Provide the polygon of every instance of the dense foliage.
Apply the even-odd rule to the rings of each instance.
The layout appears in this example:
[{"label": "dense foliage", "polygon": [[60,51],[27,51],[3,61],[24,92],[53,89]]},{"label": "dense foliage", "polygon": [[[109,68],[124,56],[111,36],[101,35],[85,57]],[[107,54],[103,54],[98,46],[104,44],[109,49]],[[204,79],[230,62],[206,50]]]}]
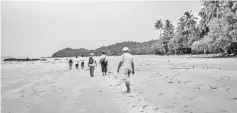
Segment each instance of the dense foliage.
[{"label": "dense foliage", "polygon": [[158,20],[155,24],[155,28],[161,32],[161,30],[163,31],[162,36],[160,32],[159,40],[163,43],[158,43],[156,49],[157,53],[166,54],[187,54],[191,53],[196,54],[219,53],[232,54],[237,54],[237,1],[220,1],[200,1],[203,7],[199,13],[201,19],[198,23],[198,19],[192,13],[192,11],[188,11],[184,13],[184,15],[180,17],[179,21],[175,29],[168,19],[165,21],[164,28],[163,25],[162,20]]}]

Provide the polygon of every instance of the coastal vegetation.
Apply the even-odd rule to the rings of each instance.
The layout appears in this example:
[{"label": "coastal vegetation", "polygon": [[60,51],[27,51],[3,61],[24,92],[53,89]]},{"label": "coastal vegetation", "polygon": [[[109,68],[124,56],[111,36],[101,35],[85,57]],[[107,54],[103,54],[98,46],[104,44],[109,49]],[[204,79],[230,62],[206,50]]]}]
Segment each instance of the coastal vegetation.
[{"label": "coastal vegetation", "polygon": [[94,50],[80,49],[76,49],[66,48],[57,52],[52,55],[54,57],[58,57],[79,56],[81,55],[88,56],[90,52],[94,52],[96,55],[100,55],[103,50],[109,55],[121,55],[122,53],[121,49],[125,46],[129,47],[131,50],[130,52],[135,55],[159,54],[159,55],[198,54],[220,54],[220,56],[227,56],[231,55],[233,56],[237,54],[237,1],[227,1],[217,0],[215,1],[199,1],[203,6],[198,15],[200,17],[199,21],[194,15],[192,11],[187,11],[182,15],[180,17],[176,27],[172,23],[172,21],[168,19],[164,20],[159,19],[155,22],[154,26],[159,32],[158,39],[140,43],[142,42],[133,42],[131,41],[113,44],[108,46],[101,47]]}]

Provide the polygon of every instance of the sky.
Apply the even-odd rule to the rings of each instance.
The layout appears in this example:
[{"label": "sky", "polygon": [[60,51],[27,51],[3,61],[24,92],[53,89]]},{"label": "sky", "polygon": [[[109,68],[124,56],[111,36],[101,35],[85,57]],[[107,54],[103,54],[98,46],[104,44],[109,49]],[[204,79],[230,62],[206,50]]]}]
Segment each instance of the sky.
[{"label": "sky", "polygon": [[156,20],[163,19],[161,20],[169,19],[176,26],[179,18],[183,15],[185,11],[192,11],[196,17],[201,8],[201,4],[200,1],[102,1],[104,2],[96,1],[92,2],[78,1],[68,1],[64,0],[58,1],[42,1],[38,0],[36,1],[2,1],[1,8],[1,56],[22,57],[43,57],[50,56],[57,51],[69,47],[74,49],[79,48],[94,49],[99,47],[126,41],[135,41],[139,42],[148,41],[154,39],[158,39],[159,33],[154,27]]}]

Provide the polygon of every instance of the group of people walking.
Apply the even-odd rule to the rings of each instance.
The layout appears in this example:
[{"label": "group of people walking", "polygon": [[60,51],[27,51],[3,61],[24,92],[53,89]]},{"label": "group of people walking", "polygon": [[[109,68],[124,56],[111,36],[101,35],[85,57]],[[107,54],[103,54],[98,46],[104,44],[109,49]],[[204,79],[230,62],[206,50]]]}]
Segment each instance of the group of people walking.
[{"label": "group of people walking", "polygon": [[75,65],[76,69],[79,69],[79,64],[81,64],[81,69],[85,68],[84,67],[84,62],[83,55],[81,57],[83,58],[79,59],[77,55],[75,61],[74,61],[70,58],[68,63],[69,65],[69,70],[71,70],[73,66],[73,62],[75,62]]},{"label": "group of people walking", "polygon": [[[134,64],[133,57],[129,52],[129,49],[126,47],[125,47],[122,49],[123,53],[121,56],[117,70],[117,74],[118,73],[120,72],[120,68],[122,67],[122,71],[124,76],[123,77],[122,79],[125,83],[127,90],[126,92],[130,93],[130,77],[131,73],[134,74],[135,74],[134,68]],[[108,70],[107,69],[109,61],[108,63],[108,57],[105,52],[102,52],[102,54],[100,58],[99,63],[101,66],[102,75],[104,76],[106,75]],[[94,71],[97,64],[96,60],[94,58],[94,54],[92,53],[90,53],[90,56],[88,61],[88,65],[90,72],[90,76],[93,77],[94,77]],[[83,70],[84,66],[84,62],[83,58],[80,59],[79,60],[77,56],[75,61],[76,63],[75,65],[76,69],[79,69],[79,63],[81,63],[81,67]],[[69,61],[69,70],[71,70],[72,69],[73,61],[71,58]]]}]

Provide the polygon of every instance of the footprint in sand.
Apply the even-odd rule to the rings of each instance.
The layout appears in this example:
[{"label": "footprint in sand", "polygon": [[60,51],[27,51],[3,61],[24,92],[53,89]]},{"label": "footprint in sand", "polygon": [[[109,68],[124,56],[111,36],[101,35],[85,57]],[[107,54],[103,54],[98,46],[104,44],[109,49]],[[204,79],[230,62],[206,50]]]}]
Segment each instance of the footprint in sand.
[{"label": "footprint in sand", "polygon": [[186,105],[184,106],[183,107],[183,108],[187,108],[189,106]]}]

